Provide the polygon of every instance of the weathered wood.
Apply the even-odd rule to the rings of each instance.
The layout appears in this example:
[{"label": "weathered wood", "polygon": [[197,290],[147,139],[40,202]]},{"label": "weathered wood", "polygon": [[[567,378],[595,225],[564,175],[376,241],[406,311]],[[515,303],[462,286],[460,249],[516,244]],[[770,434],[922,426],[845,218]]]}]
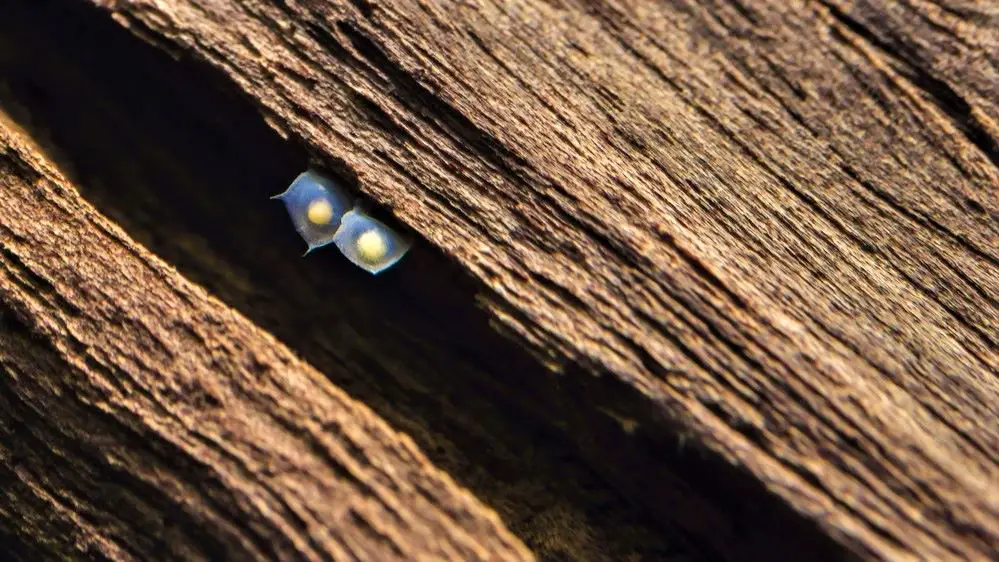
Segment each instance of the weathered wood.
[{"label": "weathered wood", "polygon": [[530,552],[499,523],[498,517],[429,463],[408,437],[401,436],[270,336],[153,257],[82,200],[68,182],[19,135],[0,122],[0,361],[0,497],[0,530],[37,538],[34,543],[21,541],[21,559],[76,558],[122,560],[184,559],[201,560],[531,560]]},{"label": "weathered wood", "polygon": [[[517,377],[488,387],[499,396],[517,396],[536,412],[551,400],[550,425],[566,428],[597,468],[660,517],[671,518],[712,541],[731,558],[766,553],[805,533],[789,532],[774,497],[857,555],[885,559],[985,559],[999,547],[997,380],[999,173],[996,168],[996,14],[960,3],[800,1],[621,3],[561,2],[375,3],[160,0],[98,3],[143,37],[183,57],[206,61],[242,90],[274,127],[383,203],[478,279],[492,314],[564,375],[551,394],[546,383]],[[677,437],[707,453],[702,464],[673,454]],[[805,540],[806,558],[819,559],[815,544]]]},{"label": "weathered wood", "polygon": [[899,4],[884,2],[827,0],[831,14],[880,50],[883,59],[896,71],[906,76],[929,102],[937,105],[954,119],[955,125],[995,163],[999,162],[999,49],[996,32],[999,27],[999,10],[994,3],[965,0],[953,0],[946,2],[918,2]]},{"label": "weathered wood", "polygon": [[[275,128],[356,175],[357,184],[488,286],[490,312],[553,362],[611,374],[640,392],[712,455],[738,467],[853,552],[873,558],[985,559],[999,546],[997,383],[999,180],[994,149],[994,14],[939,9],[929,24],[920,19],[929,2],[899,4],[881,31],[885,17],[836,2],[690,2],[670,3],[504,2],[432,3],[95,0],[121,22],[154,42],[213,64],[257,103]],[[918,45],[918,53],[949,46],[966,56],[928,60],[882,50],[889,43]],[[657,424],[655,417],[616,412],[639,426]],[[614,459],[593,459],[612,472]],[[892,40],[871,42],[882,31]]]},{"label": "weathered wood", "polygon": [[[683,536],[643,515],[594,474],[557,432],[562,411],[600,417],[583,423],[618,428],[602,411],[578,410],[575,404],[588,402],[513,343],[491,330],[486,313],[475,307],[474,287],[454,265],[425,245],[418,246],[392,274],[374,279],[325,251],[301,259],[301,241],[290,228],[283,209],[267,199],[305,167],[306,153],[271,130],[247,101],[217,90],[218,82],[189,61],[177,61],[133,36],[98,10],[83,3],[43,0],[0,5],[0,106],[7,105],[71,176],[85,198],[172,266],[266,330],[397,429],[411,436],[432,461],[491,507],[541,560],[703,560],[728,533],[719,529],[695,557]],[[694,514],[700,510],[681,479],[658,474],[659,490],[676,490],[670,504]],[[737,534],[725,547],[740,550],[746,539]],[[783,541],[767,548],[768,556],[788,550]],[[36,541],[41,538],[21,535],[18,540]],[[619,435],[609,434],[612,443],[622,443]],[[584,435],[577,421],[573,434]]]}]

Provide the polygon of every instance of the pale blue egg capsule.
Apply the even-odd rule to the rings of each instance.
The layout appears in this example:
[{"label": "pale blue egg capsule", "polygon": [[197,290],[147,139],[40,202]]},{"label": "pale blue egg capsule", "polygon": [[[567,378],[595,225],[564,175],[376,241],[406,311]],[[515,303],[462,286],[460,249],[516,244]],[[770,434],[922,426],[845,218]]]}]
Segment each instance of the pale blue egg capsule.
[{"label": "pale blue egg capsule", "polygon": [[315,249],[331,243],[344,215],[353,205],[352,199],[345,190],[332,180],[314,171],[310,170],[299,175],[284,193],[273,197],[284,203],[296,230],[309,246],[306,254]]},{"label": "pale blue egg capsule", "polygon": [[411,240],[401,235],[379,221],[367,215],[362,208],[358,207],[344,214],[339,230],[334,234],[334,241],[341,253],[356,265],[373,274],[377,274],[392,266],[402,258],[411,246]]}]

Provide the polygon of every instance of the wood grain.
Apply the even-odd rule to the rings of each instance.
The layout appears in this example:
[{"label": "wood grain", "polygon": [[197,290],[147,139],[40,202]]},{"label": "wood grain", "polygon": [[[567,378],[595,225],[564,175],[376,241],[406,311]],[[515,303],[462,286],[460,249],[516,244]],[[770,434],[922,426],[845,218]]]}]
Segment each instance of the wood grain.
[{"label": "wood grain", "polygon": [[[910,0],[905,1],[771,0],[426,2],[207,0],[94,0],[107,14],[152,44],[219,73],[279,133],[392,211],[421,236],[421,244],[470,274],[492,317],[559,377],[526,369],[506,379],[490,370],[482,354],[466,361],[489,382],[489,397],[517,402],[575,442],[592,467],[655,516],[685,527],[731,559],[795,559],[988,560],[999,548],[999,353],[999,172],[996,121],[996,15],[985,2]],[[814,535],[828,536],[843,550],[827,549]],[[784,546],[804,536],[795,557]]]},{"label": "wood grain", "polygon": [[19,541],[22,559],[333,560],[532,560],[532,554],[500,524],[496,515],[433,466],[406,436],[402,436],[266,334],[127,238],[119,228],[93,210],[24,137],[3,123],[0,131],[0,303],[0,479],[0,529],[37,540]]},{"label": "wood grain", "polygon": [[[249,101],[220,87],[220,80],[191,61],[178,60],[145,43],[86,3],[43,0],[5,5],[0,20],[0,100],[56,160],[86,200],[160,258],[281,341],[337,385],[415,441],[436,465],[490,506],[540,560],[612,562],[623,560],[710,560],[720,533],[693,550],[677,527],[654,520],[598,476],[576,452],[564,429],[570,426],[574,441],[593,434],[595,448],[606,454],[608,443],[622,443],[619,425],[598,408],[581,410],[574,406],[609,394],[597,390],[579,395],[525,351],[490,328],[488,314],[475,306],[475,287],[461,269],[427,245],[420,245],[390,274],[374,278],[341,260],[334,249],[302,258],[302,241],[290,227],[283,206],[268,199],[306,167],[307,151],[283,139],[262,120]],[[679,473],[668,476],[657,472],[660,494],[672,489],[670,505],[695,513],[704,510]],[[679,451],[670,464],[682,466],[687,451]],[[735,534],[729,548],[741,548],[746,540]],[[704,474],[704,467],[685,466],[693,474]],[[693,518],[719,521],[732,515]],[[22,534],[18,540],[39,540]]]},{"label": "wood grain", "polygon": [[[421,3],[98,1],[122,23],[168,48],[219,68],[259,106],[272,126],[351,170],[362,188],[488,286],[491,313],[555,363],[584,365],[593,374],[609,373],[639,391],[715,456],[740,468],[856,554],[874,558],[986,559],[998,546],[996,383],[998,209],[992,92],[995,64],[989,51],[999,32],[973,11],[951,10],[928,25],[915,13],[887,20],[871,10],[833,2],[505,2]],[[897,44],[953,46],[966,56],[927,61],[902,53],[908,73],[872,37],[889,32]],[[943,97],[919,75],[950,86]]]}]

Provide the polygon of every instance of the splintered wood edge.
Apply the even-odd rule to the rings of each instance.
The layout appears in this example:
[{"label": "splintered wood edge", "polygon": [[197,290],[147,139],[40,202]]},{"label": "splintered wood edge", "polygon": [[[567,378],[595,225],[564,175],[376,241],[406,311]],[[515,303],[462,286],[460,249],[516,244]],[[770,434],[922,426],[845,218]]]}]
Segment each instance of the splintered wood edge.
[{"label": "splintered wood edge", "polygon": [[[95,551],[109,559],[126,560],[157,553],[142,550],[143,537],[170,536],[167,551],[201,559],[198,542],[173,528],[186,522],[215,535],[210,542],[237,559],[532,560],[530,552],[500,523],[496,515],[432,465],[408,438],[394,431],[366,407],[353,400],[264,331],[193,284],[133,241],[79,197],[75,189],[22,134],[0,120],[0,305],[0,387],[0,436],[0,472],[14,480],[1,494],[21,498],[17,503],[0,502],[0,527],[20,538],[63,545],[63,556]],[[154,517],[159,525],[129,529],[129,518],[160,511],[173,515]],[[122,472],[121,481],[111,484],[93,476],[111,470]],[[54,520],[66,525],[48,539],[42,530]],[[64,473],[53,467],[67,454],[74,468]],[[164,505],[144,506],[155,495]],[[115,494],[101,496],[101,489],[111,486]]]}]

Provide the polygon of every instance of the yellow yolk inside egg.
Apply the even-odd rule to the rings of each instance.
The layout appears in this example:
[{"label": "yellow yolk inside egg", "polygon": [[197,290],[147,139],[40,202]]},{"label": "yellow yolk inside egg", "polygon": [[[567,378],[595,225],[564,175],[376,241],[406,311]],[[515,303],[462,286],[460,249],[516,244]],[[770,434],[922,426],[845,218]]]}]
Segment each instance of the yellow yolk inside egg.
[{"label": "yellow yolk inside egg", "polygon": [[388,245],[384,236],[379,232],[375,230],[368,230],[359,236],[356,242],[356,247],[358,255],[365,263],[377,263],[385,257],[388,251]]},{"label": "yellow yolk inside egg", "polygon": [[324,225],[329,224],[333,217],[334,211],[332,205],[325,199],[320,198],[312,201],[307,208],[307,218],[312,224],[319,225]]}]

